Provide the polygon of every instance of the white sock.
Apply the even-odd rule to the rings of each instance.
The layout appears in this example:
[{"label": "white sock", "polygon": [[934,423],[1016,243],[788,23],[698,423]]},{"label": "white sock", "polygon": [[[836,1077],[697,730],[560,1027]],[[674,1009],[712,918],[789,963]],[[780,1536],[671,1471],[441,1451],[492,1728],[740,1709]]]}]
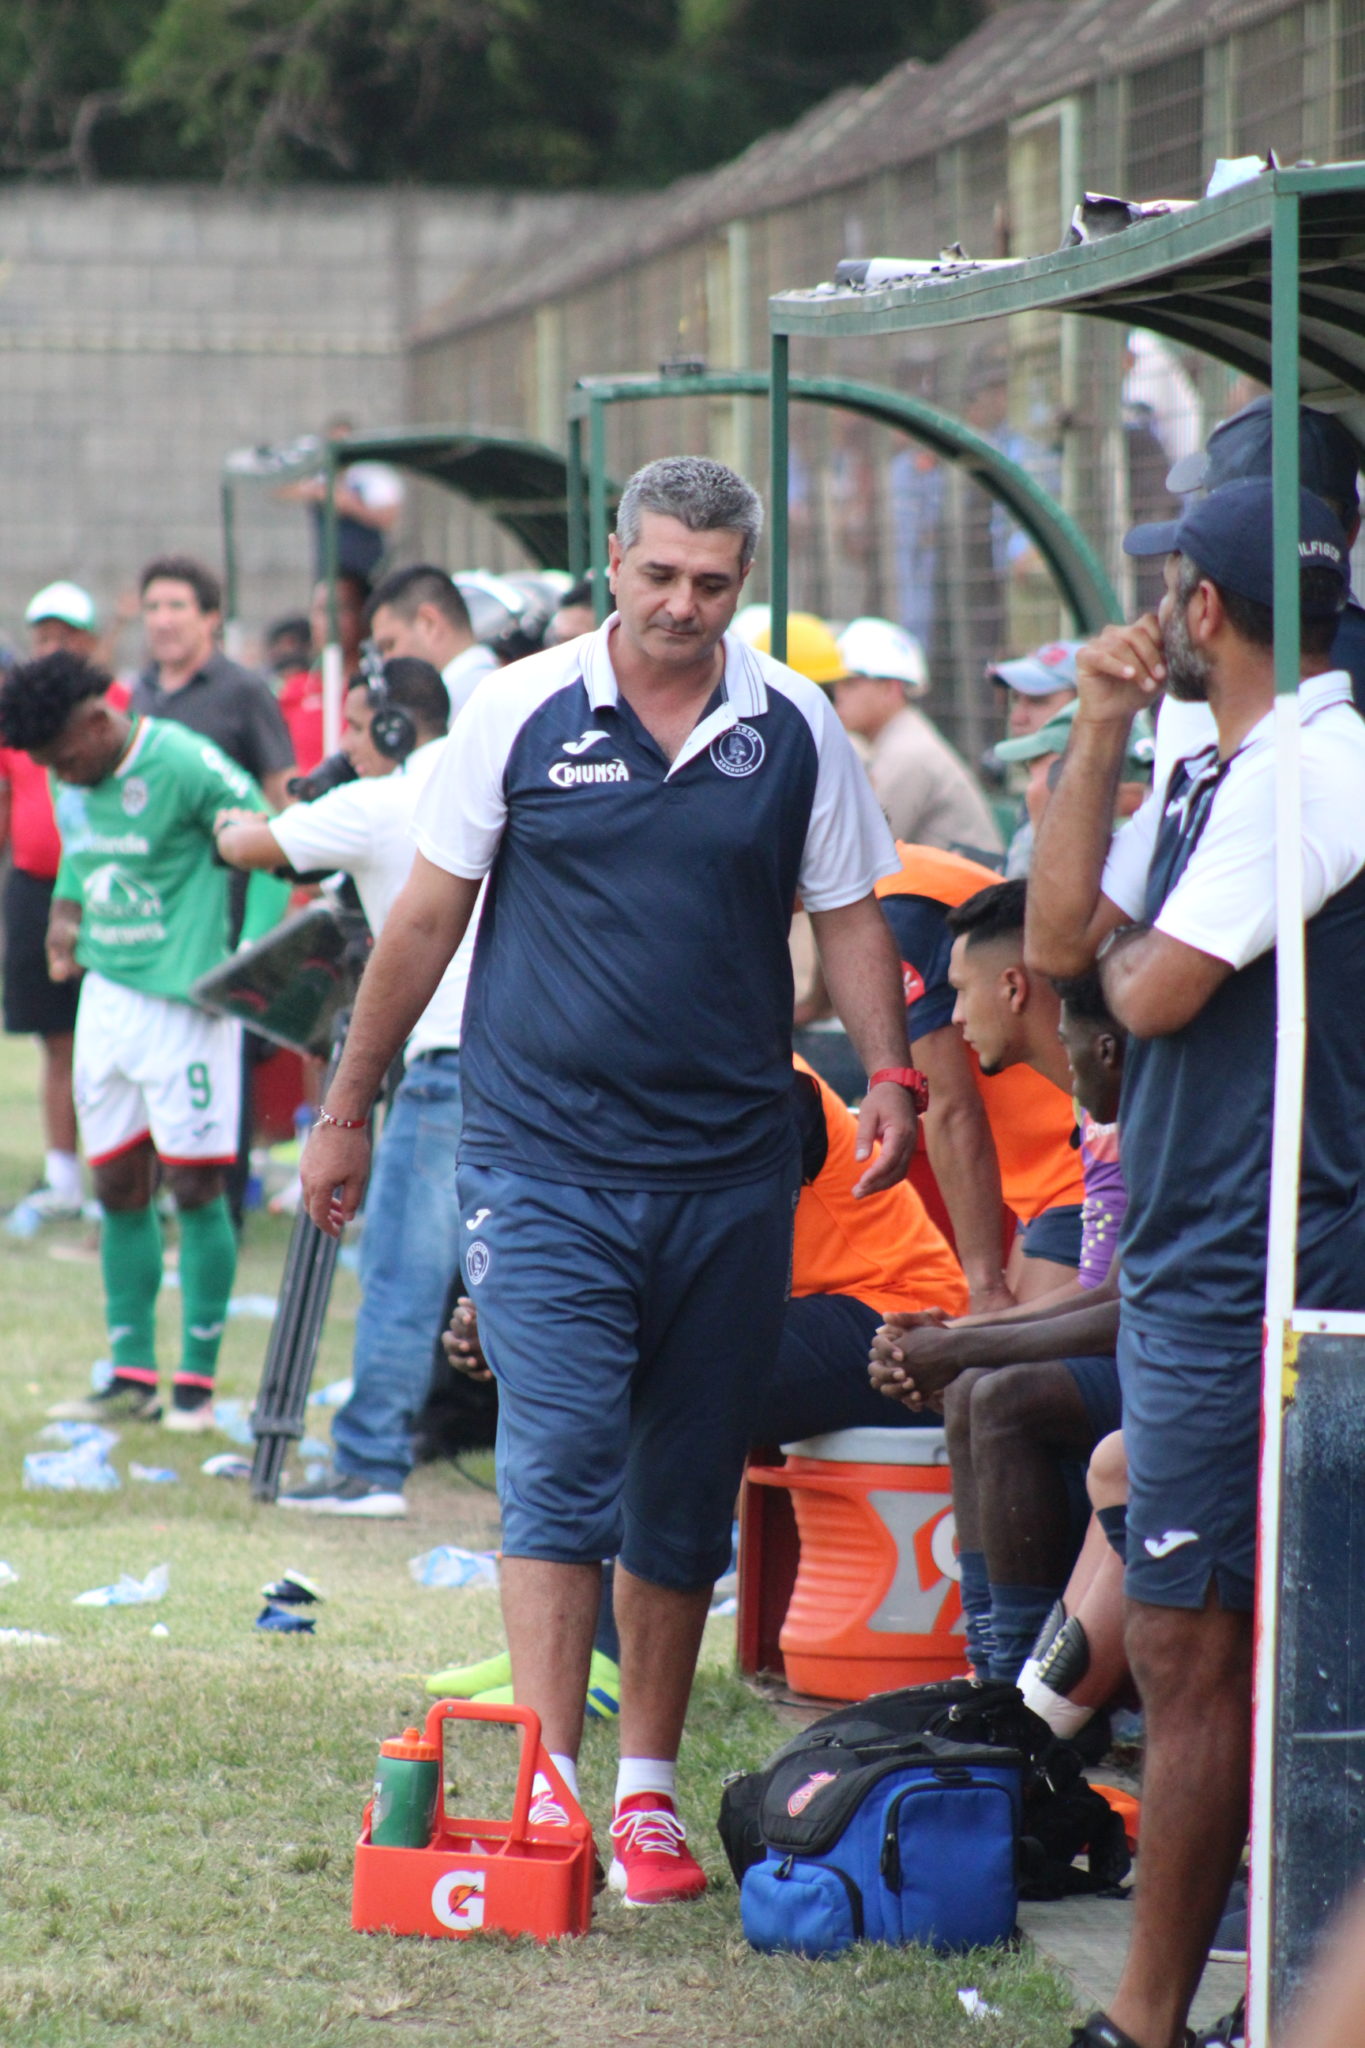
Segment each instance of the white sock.
[{"label": "white sock", "polygon": [[1070,1738],[1094,1716],[1095,1708],[1072,1701],[1036,1678],[1024,1689],[1024,1704],[1041,1717],[1059,1737]]},{"label": "white sock", "polygon": [[45,1183],[62,1197],[75,1201],[81,1198],[81,1186],[78,1157],[73,1153],[48,1149],[45,1154]]},{"label": "white sock", "polygon": [[672,1760],[622,1756],[619,1764],[614,1804],[618,1809],[625,1800],[643,1793],[665,1794],[670,1800],[674,1799],[676,1786],[676,1763]]},{"label": "white sock", "polygon": [[[551,1752],[550,1757],[561,1778],[576,1801],[580,1798],[576,1760],[572,1757]],[[535,1782],[535,1790],[548,1792],[550,1788],[544,1774],[538,1773]]]}]

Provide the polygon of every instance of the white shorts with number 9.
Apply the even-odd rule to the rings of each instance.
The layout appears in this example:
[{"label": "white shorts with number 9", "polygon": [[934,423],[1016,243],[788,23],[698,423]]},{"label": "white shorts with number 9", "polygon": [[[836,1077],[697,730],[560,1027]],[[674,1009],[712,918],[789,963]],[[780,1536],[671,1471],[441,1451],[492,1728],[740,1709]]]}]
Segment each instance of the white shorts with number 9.
[{"label": "white shorts with number 9", "polygon": [[83,1145],[90,1165],[102,1164],[149,1138],[166,1164],[227,1165],[237,1155],[241,1081],[241,1026],[234,1020],[213,1018],[189,1004],[129,989],[89,971],[82,980],[75,1035],[74,1090]]}]

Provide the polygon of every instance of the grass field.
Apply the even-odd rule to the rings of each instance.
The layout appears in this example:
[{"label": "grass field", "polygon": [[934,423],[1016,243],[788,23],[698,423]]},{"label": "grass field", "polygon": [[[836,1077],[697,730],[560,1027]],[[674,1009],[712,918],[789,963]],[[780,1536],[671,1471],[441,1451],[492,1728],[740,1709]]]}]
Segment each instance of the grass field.
[{"label": "grass field", "polygon": [[[787,1731],[729,1672],[733,1624],[713,1622],[682,1765],[682,1800],[714,1886],[698,1906],[643,1915],[602,1903],[590,1937],[544,1950],[498,1938],[430,1943],[353,1935],[349,1927],[351,1853],[379,1739],[421,1714],[420,1671],[500,1646],[495,1595],[414,1587],[406,1560],[440,1540],[486,1545],[497,1539],[493,1498],[442,1468],[418,1474],[406,1524],[317,1523],[251,1504],[244,1486],[201,1476],[200,1460],[225,1444],[128,1426],[112,1459],[126,1478],[117,1493],[23,1492],[20,1471],[50,1401],[80,1391],[103,1348],[98,1264],[52,1257],[54,1245],[80,1252],[83,1232],[75,1227],[22,1243],[0,1237],[0,1555],[20,1576],[0,1593],[0,1625],[58,1636],[57,1646],[0,1645],[0,2041],[8,2048],[151,2048],[151,2043],[305,2048],[386,2042],[512,2048],[837,2042],[841,2048],[1051,2048],[1066,2038],[1068,1997],[1027,1955],[951,1960],[873,1949],[821,1964],[754,1956],[740,1938],[736,1898],[711,1825],[724,1773],[758,1763]],[[7,1209],[31,1182],[39,1150],[30,1048],[0,1039],[0,1204]],[[290,1565],[308,1571],[328,1593],[314,1638],[265,1636],[252,1629],[262,1584]],[[510,1779],[508,1738],[493,1733],[466,1740],[454,1761],[458,1811],[481,1816],[501,1811]],[[170,1593],[158,1606],[96,1611],[70,1604],[84,1588],[169,1563]],[[221,1374],[224,1394],[253,1398],[268,1326],[244,1319],[230,1324]],[[284,1254],[284,1225],[252,1220],[238,1291],[274,1292]],[[340,1274],[317,1383],[348,1371],[356,1288]],[[597,1727],[584,1754],[585,1801],[600,1827],[608,1819],[615,1738]],[[176,1486],[130,1482],[128,1460],[179,1468]],[[967,2019],[955,1993],[970,1984],[1002,2012],[998,2019]],[[162,1300],[162,1367],[174,1361],[179,1295]]]}]

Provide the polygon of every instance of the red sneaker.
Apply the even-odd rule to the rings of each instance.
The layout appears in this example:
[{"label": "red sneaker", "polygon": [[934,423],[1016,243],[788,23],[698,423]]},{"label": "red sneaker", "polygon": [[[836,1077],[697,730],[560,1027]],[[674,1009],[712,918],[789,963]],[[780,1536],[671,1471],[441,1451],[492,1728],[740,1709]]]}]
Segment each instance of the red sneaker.
[{"label": "red sneaker", "polygon": [[611,1889],[622,1894],[627,1907],[649,1907],[692,1899],[705,1890],[707,1881],[704,1872],[686,1847],[686,1832],[668,1795],[646,1791],[622,1801],[610,1830],[615,1855],[607,1878]]}]

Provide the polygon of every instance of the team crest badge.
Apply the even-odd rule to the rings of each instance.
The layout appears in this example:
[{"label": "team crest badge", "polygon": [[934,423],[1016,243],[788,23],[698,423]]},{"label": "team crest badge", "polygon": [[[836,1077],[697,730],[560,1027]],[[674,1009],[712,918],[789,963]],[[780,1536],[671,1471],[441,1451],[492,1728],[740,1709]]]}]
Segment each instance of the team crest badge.
[{"label": "team crest badge", "polygon": [[469,1247],[465,1260],[465,1271],[469,1283],[474,1286],[479,1285],[485,1277],[490,1265],[490,1252],[485,1242],[477,1238]]},{"label": "team crest badge", "polygon": [[149,795],[147,784],[141,776],[130,776],[124,781],[121,798],[121,807],[125,815],[135,818],[141,814],[147,806]]},{"label": "team crest badge", "polygon": [[712,762],[724,774],[732,778],[748,777],[759,768],[765,756],[765,744],[760,734],[749,725],[740,723],[717,737],[711,744],[709,751]]},{"label": "team crest badge", "polygon": [[816,1772],[802,1783],[790,1796],[787,1802],[787,1809],[790,1816],[794,1818],[799,1816],[823,1787],[836,1781],[836,1774],[829,1772]]}]

